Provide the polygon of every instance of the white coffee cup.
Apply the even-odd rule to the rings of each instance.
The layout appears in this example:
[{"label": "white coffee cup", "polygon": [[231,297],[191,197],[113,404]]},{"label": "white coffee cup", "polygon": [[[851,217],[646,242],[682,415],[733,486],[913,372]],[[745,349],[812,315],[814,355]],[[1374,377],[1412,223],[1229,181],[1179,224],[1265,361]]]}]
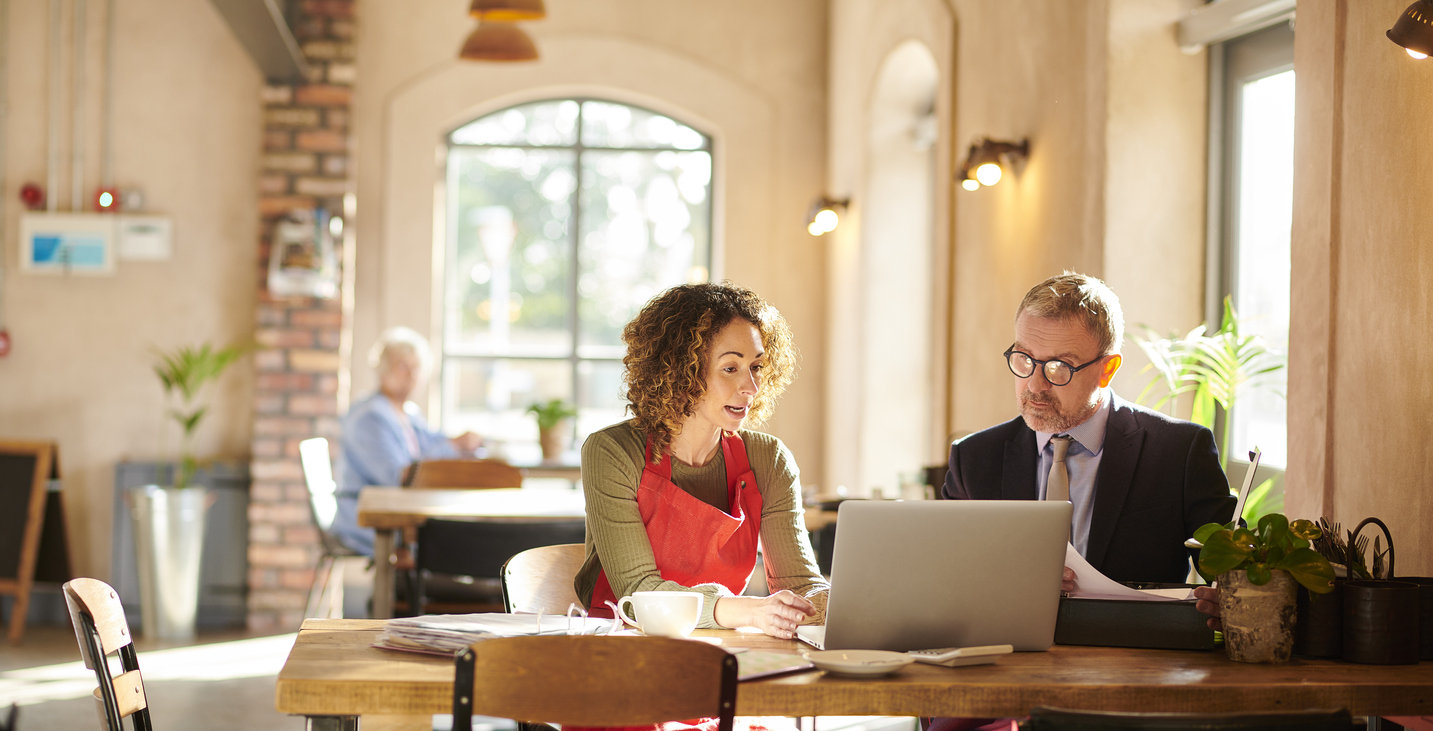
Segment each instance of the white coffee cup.
[{"label": "white coffee cup", "polygon": [[[642,630],[647,635],[681,638],[687,637],[695,628],[701,616],[704,595],[699,593],[675,591],[640,591],[628,596],[624,596],[616,603],[618,614],[623,621]],[[624,608],[629,602],[636,619],[627,614]]]}]

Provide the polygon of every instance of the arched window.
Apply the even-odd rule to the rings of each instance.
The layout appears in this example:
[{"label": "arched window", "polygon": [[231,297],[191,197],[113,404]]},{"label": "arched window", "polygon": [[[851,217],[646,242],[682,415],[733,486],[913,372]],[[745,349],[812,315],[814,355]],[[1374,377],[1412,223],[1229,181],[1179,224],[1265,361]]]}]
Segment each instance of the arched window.
[{"label": "arched window", "polygon": [[712,164],[710,139],[689,126],[639,107],[592,99],[561,99],[528,103],[488,114],[453,131],[448,138],[445,278],[441,380],[444,426],[449,432],[471,429],[500,442],[510,460],[537,460],[537,426],[527,407],[557,397],[576,405],[575,445],[592,431],[622,419],[625,402],[621,389],[622,328],[648,299],[672,285],[708,279],[710,265]]}]

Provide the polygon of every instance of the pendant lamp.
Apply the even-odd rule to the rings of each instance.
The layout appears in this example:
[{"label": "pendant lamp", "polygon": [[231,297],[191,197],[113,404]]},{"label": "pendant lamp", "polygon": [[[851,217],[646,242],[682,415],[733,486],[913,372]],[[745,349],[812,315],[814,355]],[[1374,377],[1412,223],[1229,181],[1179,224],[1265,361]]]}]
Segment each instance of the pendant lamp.
[{"label": "pendant lamp", "polygon": [[1402,13],[1392,28],[1385,33],[1391,41],[1404,48],[1410,56],[1421,60],[1433,54],[1433,0],[1417,0]]},{"label": "pendant lamp", "polygon": [[546,15],[543,0],[472,0],[470,7],[470,15],[475,18],[484,21],[510,22],[545,19]]},{"label": "pendant lamp", "polygon": [[533,41],[525,32],[511,23],[483,21],[468,37],[462,47],[459,56],[462,60],[508,62],[537,60],[539,56]]}]

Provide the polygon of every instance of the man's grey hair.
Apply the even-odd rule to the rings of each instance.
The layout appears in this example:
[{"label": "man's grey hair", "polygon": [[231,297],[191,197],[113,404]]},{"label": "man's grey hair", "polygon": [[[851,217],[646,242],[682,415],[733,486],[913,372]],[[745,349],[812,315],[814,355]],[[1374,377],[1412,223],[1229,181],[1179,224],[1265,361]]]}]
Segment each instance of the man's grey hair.
[{"label": "man's grey hair", "polygon": [[387,372],[393,358],[399,355],[415,355],[419,361],[421,373],[428,374],[431,364],[431,355],[427,339],[411,328],[399,326],[385,330],[371,349],[369,355],[369,364],[381,375]]},{"label": "man's grey hair", "polygon": [[1017,310],[1016,319],[1024,312],[1042,318],[1059,320],[1073,319],[1083,324],[1098,342],[1101,357],[1121,352],[1124,324],[1122,310],[1118,297],[1102,280],[1085,275],[1067,271],[1063,274],[1047,279],[1028,291]]}]

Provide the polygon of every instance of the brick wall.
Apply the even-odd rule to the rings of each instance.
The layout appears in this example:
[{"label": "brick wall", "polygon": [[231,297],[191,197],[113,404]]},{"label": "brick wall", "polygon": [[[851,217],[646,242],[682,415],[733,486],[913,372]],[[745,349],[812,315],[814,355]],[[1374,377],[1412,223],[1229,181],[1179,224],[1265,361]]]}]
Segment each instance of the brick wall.
[{"label": "brick wall", "polygon": [[301,440],[320,435],[335,443],[338,435],[340,344],[344,321],[341,299],[276,298],[267,293],[266,282],[271,239],[277,220],[292,209],[322,207],[337,215],[343,211],[343,196],[352,189],[349,172],[349,126],[353,60],[354,0],[305,0],[297,6],[293,29],[311,68],[307,84],[265,87],[265,122],[263,169],[259,181],[261,219],[258,277],[256,378],[251,500],[250,505],[248,626],[255,630],[296,629],[301,620],[319,551],[319,540],[310,518],[298,447]]}]

